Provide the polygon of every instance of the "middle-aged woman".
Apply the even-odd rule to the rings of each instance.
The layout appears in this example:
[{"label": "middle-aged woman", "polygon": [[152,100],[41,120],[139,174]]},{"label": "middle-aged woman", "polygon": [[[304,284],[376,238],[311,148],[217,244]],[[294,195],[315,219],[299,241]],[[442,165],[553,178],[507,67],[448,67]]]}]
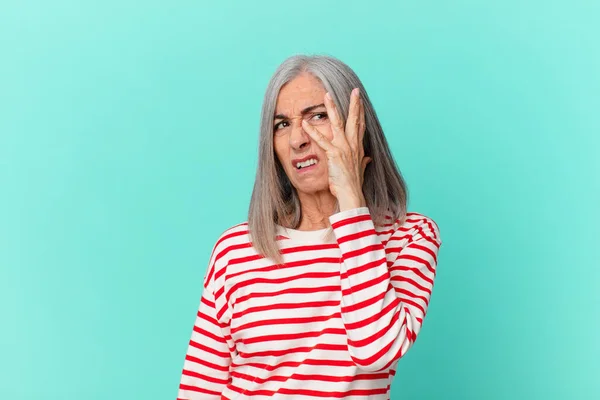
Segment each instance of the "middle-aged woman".
[{"label": "middle-aged woman", "polygon": [[441,239],[438,227],[432,219],[419,213],[407,212],[407,189],[394,161],[373,107],[360,80],[346,64],[330,56],[297,56],[286,59],[277,69],[268,85],[263,103],[260,133],[259,163],[247,221],[224,231],[214,246],[204,281],[203,293],[185,360],[178,395],[178,399],[389,399],[391,382],[399,360],[414,343],[423,323],[432,291]]}]

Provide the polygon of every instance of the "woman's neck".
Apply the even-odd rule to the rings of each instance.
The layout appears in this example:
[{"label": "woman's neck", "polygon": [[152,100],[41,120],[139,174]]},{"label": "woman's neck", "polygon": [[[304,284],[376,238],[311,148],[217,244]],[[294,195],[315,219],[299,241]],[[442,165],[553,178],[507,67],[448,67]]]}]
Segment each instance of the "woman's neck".
[{"label": "woman's neck", "polygon": [[316,230],[330,227],[329,218],[334,213],[337,208],[337,200],[328,189],[327,191],[311,193],[298,193],[302,212],[302,217],[299,225],[296,229],[300,230]]}]

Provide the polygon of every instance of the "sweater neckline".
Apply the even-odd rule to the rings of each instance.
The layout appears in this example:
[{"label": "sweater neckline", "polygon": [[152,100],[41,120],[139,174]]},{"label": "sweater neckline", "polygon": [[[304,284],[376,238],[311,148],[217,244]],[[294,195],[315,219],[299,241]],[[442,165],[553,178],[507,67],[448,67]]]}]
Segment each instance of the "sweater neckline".
[{"label": "sweater neckline", "polygon": [[[300,230],[289,228],[284,227],[277,224],[278,234],[282,235],[292,240],[299,242],[326,243],[325,240],[327,235],[332,229],[331,227],[315,230]],[[333,243],[336,239],[331,239],[327,243],[329,242]]]}]

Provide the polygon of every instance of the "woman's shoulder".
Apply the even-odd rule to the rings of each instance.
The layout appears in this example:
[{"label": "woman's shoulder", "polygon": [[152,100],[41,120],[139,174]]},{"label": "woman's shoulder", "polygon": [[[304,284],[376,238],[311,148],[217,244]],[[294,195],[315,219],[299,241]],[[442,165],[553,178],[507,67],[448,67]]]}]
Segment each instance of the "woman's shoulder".
[{"label": "woman's shoulder", "polygon": [[220,233],[217,237],[213,245],[210,257],[208,273],[207,272],[206,278],[210,280],[217,280],[218,277],[222,276],[228,263],[236,249],[242,249],[246,247],[249,242],[248,235],[248,222],[244,222],[229,227]]},{"label": "woman's shoulder", "polygon": [[408,211],[405,215],[396,216],[391,212],[388,211],[385,215],[385,223],[378,228],[381,230],[386,230],[391,233],[398,230],[407,232],[425,228],[428,230],[434,231],[439,233],[439,228],[436,222],[433,218],[426,214],[414,211]]},{"label": "woman's shoulder", "polygon": [[390,226],[396,224],[400,225],[412,223],[424,220],[433,221],[433,219],[427,215],[419,212],[413,211],[407,211],[406,213],[398,215],[390,210],[386,210],[383,214],[385,225]]},{"label": "woman's shoulder", "polygon": [[249,234],[248,223],[249,222],[245,221],[232,226],[231,226],[223,231],[219,234],[216,241],[214,245],[214,251],[222,251],[235,245],[238,245],[249,242]]},{"label": "woman's shoulder", "polygon": [[404,222],[405,224],[426,223],[435,223],[434,219],[428,215],[418,212],[412,211],[410,211],[406,213],[406,217]]},{"label": "woman's shoulder", "polygon": [[407,234],[413,238],[428,238],[429,241],[437,242],[438,246],[441,245],[441,237],[439,227],[435,220],[431,216],[418,212],[411,211],[406,213],[406,216],[400,225],[398,225],[398,230],[405,234]]}]

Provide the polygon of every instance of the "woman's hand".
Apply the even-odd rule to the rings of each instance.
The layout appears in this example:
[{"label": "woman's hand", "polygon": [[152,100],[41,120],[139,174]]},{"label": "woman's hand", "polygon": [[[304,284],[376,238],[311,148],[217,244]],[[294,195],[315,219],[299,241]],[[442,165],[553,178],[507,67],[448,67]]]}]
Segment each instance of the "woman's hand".
[{"label": "woman's hand", "polygon": [[364,156],[363,140],[365,131],[365,124],[364,107],[359,93],[359,89],[355,88],[351,94],[348,117],[345,124],[328,92],[325,96],[325,104],[333,133],[333,137],[331,141],[306,121],[302,121],[303,128],[316,143],[326,152],[328,165],[329,181],[329,189],[338,200],[340,207],[340,211],[366,206],[362,188],[365,168],[372,158]]}]

